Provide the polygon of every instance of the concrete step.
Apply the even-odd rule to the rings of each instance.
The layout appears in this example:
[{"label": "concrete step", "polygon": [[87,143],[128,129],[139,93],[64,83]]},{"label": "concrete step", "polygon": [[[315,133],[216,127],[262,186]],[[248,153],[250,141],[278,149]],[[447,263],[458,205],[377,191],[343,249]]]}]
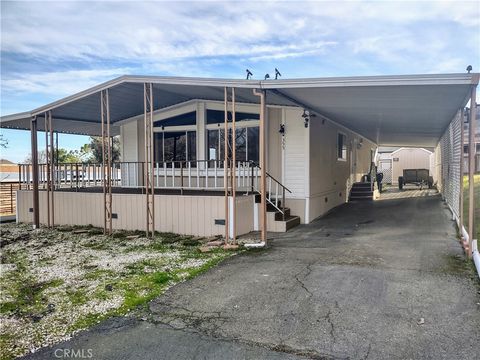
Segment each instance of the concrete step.
[{"label": "concrete step", "polygon": [[[275,212],[275,220],[278,221],[282,221],[283,219],[283,214],[277,210]],[[287,218],[291,215],[290,210],[290,208],[285,208],[285,218]]]},{"label": "concrete step", "polygon": [[361,195],[370,193],[371,194],[374,192],[369,188],[367,189],[352,189],[351,188],[350,193],[360,194]]},{"label": "concrete step", "polygon": [[352,194],[349,198],[349,201],[357,201],[373,200],[373,195],[359,196],[360,195],[352,196]]},{"label": "concrete step", "polygon": [[371,188],[371,184],[368,182],[363,182],[365,183],[359,182],[352,184],[352,189],[368,188],[369,189]]},{"label": "concrete step", "polygon": [[268,214],[267,212],[267,231],[276,232],[285,232],[294,227],[300,224],[300,217],[298,216],[294,216],[290,215],[286,217],[285,221],[281,220],[276,220],[275,218],[276,214],[274,213],[269,212]]},{"label": "concrete step", "polygon": [[290,216],[285,220],[286,224],[286,231],[287,231],[292,228],[299,225],[300,223],[300,217],[298,216]]}]

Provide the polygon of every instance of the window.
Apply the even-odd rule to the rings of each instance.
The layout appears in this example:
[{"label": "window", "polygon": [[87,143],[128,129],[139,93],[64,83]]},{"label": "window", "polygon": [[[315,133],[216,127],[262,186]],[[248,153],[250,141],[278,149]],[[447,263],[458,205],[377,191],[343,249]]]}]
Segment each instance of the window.
[{"label": "window", "polygon": [[337,138],[337,159],[346,161],[347,159],[347,146],[346,141],[347,143],[346,135],[341,133],[338,133]]},{"label": "window", "polygon": [[[259,158],[259,127],[236,127],[236,161],[251,161],[258,162]],[[225,140],[224,135],[224,129],[220,128],[218,129],[211,129],[207,130],[207,147],[208,145],[207,155],[209,160],[224,160],[224,144]],[[228,138],[229,144],[232,144],[232,129],[229,129],[228,133],[229,139]],[[231,156],[231,149],[229,149],[229,156]]]},{"label": "window", "polygon": [[220,144],[220,129],[215,129],[217,130],[208,130],[207,135],[207,143],[208,151],[207,156],[208,160],[219,160],[223,158],[223,156],[220,152],[222,148]]},{"label": "window", "polygon": [[160,162],[185,161],[196,161],[196,131],[180,131],[178,132],[168,132],[156,133],[154,137],[154,162]]},{"label": "window", "polygon": [[248,161],[252,161],[258,164],[259,162],[259,127],[250,127],[249,129],[248,127],[247,138],[247,159]]},{"label": "window", "polygon": [[[225,114],[224,111],[214,110],[209,109],[207,112],[207,124],[213,124],[224,123]],[[235,113],[235,118],[236,122],[243,121],[259,121],[259,114],[239,112],[237,110]],[[232,122],[232,113],[228,111],[228,122]]]}]

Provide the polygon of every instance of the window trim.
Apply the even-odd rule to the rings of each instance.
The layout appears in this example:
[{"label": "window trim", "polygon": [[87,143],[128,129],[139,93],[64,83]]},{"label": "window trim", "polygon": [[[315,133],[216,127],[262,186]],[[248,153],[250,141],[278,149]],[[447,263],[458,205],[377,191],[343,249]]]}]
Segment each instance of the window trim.
[{"label": "window trim", "polygon": [[[255,127],[259,127],[261,121],[257,120],[252,120],[250,121],[237,121],[235,122],[236,126],[236,128]],[[214,130],[219,128],[224,129],[224,123],[219,123],[215,124],[207,124],[205,127],[206,130]],[[230,121],[228,124],[228,129],[232,129],[232,124]]]}]

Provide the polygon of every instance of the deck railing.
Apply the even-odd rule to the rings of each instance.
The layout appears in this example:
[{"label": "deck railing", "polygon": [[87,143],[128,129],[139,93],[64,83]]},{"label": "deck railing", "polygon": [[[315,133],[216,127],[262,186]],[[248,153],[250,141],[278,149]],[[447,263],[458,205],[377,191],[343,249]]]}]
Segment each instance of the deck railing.
[{"label": "deck railing", "polygon": [[[224,161],[214,160],[199,160],[195,161],[174,161],[154,163],[154,188],[189,189],[197,189],[212,190],[224,188]],[[56,188],[71,188],[94,187],[103,185],[106,169],[100,163],[63,163],[54,166],[54,184]],[[114,162],[111,171],[112,176],[111,183],[112,187],[144,187],[144,162]],[[253,191],[258,188],[260,172],[258,168],[254,163],[245,161],[237,161],[235,177],[236,186],[239,191]],[[30,189],[32,185],[32,164],[19,164],[19,183],[22,189]],[[44,189],[47,185],[47,164],[39,164],[39,187]]]},{"label": "deck railing", "polygon": [[[178,161],[158,162],[154,163],[154,188],[165,189],[220,190],[224,189],[224,174],[225,162],[220,160],[197,160],[195,161]],[[56,189],[63,188],[79,188],[103,186],[106,168],[98,163],[63,163],[54,166],[53,177],[53,183]],[[111,169],[111,187],[144,188],[144,162],[114,162]],[[236,181],[236,190],[248,193],[260,193],[260,167],[252,161],[237,161],[235,174],[229,173],[230,179]],[[285,216],[285,198],[287,192],[292,192],[267,172],[266,184],[267,202],[279,211]],[[19,164],[19,189],[32,189],[31,164]],[[47,164],[39,164],[39,189],[47,189]]]}]

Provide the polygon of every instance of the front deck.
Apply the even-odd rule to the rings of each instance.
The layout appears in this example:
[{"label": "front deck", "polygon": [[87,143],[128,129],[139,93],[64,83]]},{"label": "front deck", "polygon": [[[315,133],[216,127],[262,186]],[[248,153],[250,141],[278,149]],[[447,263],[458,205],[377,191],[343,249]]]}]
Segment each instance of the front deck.
[{"label": "front deck", "polygon": [[[153,182],[155,225],[155,231],[201,236],[212,236],[223,235],[225,230],[225,175],[229,183],[235,182],[236,224],[236,233],[240,235],[259,230],[259,167],[250,162],[238,162],[236,169],[225,174],[222,162],[218,161],[196,161],[194,162],[175,162],[155,163],[154,182]],[[136,230],[145,229],[146,223],[145,187],[142,168],[145,164],[141,162],[112,163],[110,187],[104,187],[104,180],[107,169],[99,164],[60,164],[53,166],[53,203],[47,200],[52,193],[48,188],[47,176],[48,172],[45,164],[39,165],[40,182],[39,189],[40,223],[49,224],[48,216],[53,216],[53,223],[64,225],[85,225],[104,226],[104,192],[111,191],[112,213],[112,229]],[[272,177],[268,175],[267,184],[267,200],[268,204],[267,225],[269,231],[284,231],[300,222],[299,218],[290,214],[290,209],[285,207],[287,189]],[[31,165],[24,164],[19,167],[20,189],[17,193],[17,222],[32,222],[33,204],[31,175]],[[229,217],[233,225],[233,193],[230,188],[228,195]],[[233,234],[233,226],[229,230]]]}]

